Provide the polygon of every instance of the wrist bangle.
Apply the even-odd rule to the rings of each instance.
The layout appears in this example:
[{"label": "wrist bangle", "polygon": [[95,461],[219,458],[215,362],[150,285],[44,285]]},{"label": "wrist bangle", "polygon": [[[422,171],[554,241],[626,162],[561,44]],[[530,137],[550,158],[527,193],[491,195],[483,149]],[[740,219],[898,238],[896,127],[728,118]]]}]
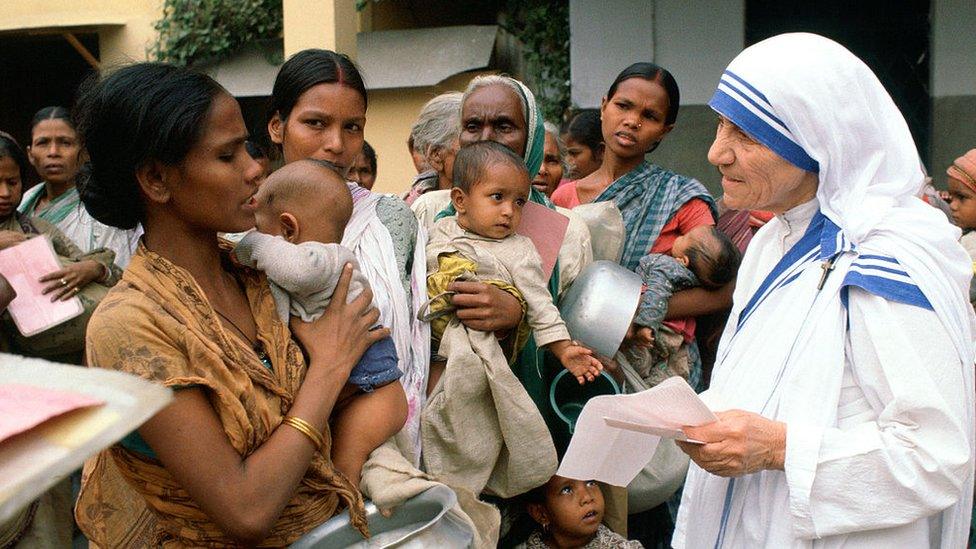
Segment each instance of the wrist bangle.
[{"label": "wrist bangle", "polygon": [[289,426],[304,434],[310,440],[317,451],[321,449],[324,445],[324,439],[322,434],[312,425],[306,421],[298,417],[289,415],[283,418],[281,423]]}]

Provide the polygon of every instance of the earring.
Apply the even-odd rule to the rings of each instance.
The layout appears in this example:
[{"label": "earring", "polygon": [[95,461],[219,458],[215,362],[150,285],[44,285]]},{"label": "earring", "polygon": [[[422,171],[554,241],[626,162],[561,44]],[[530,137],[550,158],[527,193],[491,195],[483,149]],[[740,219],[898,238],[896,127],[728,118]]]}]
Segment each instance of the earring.
[{"label": "earring", "polygon": [[547,537],[550,533],[549,528],[549,523],[545,521],[542,525],[543,532]]},{"label": "earring", "polygon": [[639,130],[642,126],[642,123],[637,123],[637,127]]}]

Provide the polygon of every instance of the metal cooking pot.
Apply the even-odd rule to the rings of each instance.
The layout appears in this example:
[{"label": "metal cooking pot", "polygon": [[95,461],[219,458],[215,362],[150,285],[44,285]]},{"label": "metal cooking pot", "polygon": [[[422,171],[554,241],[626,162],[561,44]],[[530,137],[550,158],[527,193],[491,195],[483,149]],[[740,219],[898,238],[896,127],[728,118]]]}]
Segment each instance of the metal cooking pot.
[{"label": "metal cooking pot", "polygon": [[578,215],[586,224],[589,229],[594,260],[609,260],[615,262],[619,262],[622,253],[626,231],[621,212],[612,200],[579,205],[572,209],[573,213]]},{"label": "metal cooking pot", "polygon": [[593,351],[602,358],[609,359],[615,355],[631,324],[638,305],[641,293],[642,281],[638,275],[611,261],[601,260],[589,264],[565,292],[560,302],[559,309],[572,337]]},{"label": "metal cooking pot", "polygon": [[457,504],[456,494],[449,488],[441,485],[433,487],[397,506],[389,518],[382,516],[372,502],[366,502],[367,519],[372,537],[368,541],[351,525],[347,511],[320,525],[290,546],[294,549],[383,548],[393,547],[417,549],[429,547],[470,547],[475,536],[469,527],[447,512]]}]

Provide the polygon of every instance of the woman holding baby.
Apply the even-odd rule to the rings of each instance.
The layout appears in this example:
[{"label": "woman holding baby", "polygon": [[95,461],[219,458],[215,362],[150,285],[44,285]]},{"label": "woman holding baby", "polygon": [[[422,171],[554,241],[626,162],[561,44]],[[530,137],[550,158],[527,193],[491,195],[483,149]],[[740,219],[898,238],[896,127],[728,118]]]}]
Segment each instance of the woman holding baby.
[{"label": "woman holding baby", "polygon": [[[371,330],[379,318],[368,289],[350,303],[345,302],[351,271],[344,272],[322,317],[310,323],[281,323],[265,275],[237,264],[217,237],[218,232],[240,232],[253,226],[260,167],[245,151],[247,132],[236,100],[210,78],[163,64],[145,63],[122,68],[83,90],[79,100],[79,129],[92,158],[92,175],[80,193],[87,209],[99,221],[126,230],[141,222],[146,234],[121,280],[93,316],[88,333],[88,361],[92,366],[125,371],[174,388],[175,400],[136,432],[88,462],[75,517],[88,537],[99,546],[197,546],[232,544],[285,546],[347,507],[357,528],[366,529],[361,494],[329,461],[330,437],[328,422],[351,370],[369,345],[389,334],[387,328]],[[346,113],[341,119],[342,132],[358,133],[362,117]],[[300,123],[295,132],[317,130],[318,122]]]}]

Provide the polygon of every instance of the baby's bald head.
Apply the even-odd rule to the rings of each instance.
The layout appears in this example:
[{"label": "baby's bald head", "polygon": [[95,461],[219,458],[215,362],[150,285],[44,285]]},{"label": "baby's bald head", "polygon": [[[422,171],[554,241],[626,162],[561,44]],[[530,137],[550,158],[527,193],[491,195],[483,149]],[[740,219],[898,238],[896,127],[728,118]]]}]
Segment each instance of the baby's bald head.
[{"label": "baby's bald head", "polygon": [[288,163],[274,172],[263,181],[257,195],[256,227],[262,233],[279,234],[294,242],[316,241],[324,243],[337,243],[341,241],[344,230],[350,219],[353,207],[350,191],[337,166],[327,161],[307,159]]}]

